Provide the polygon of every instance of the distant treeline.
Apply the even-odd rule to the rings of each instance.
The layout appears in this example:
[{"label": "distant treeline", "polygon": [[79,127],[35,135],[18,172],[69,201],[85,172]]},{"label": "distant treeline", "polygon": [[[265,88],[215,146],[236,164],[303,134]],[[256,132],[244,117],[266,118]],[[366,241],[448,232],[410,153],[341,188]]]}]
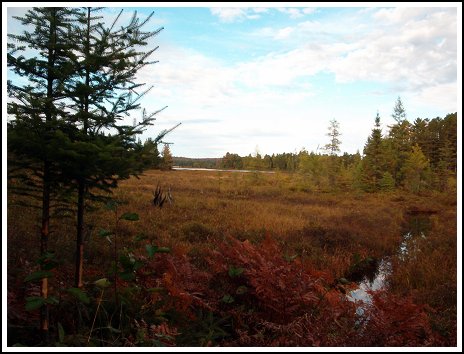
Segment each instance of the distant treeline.
[{"label": "distant treeline", "polygon": [[[304,176],[304,189],[312,190],[359,189],[372,192],[390,190],[400,187],[415,192],[431,189],[443,191],[448,190],[455,190],[457,169],[457,113],[448,114],[445,118],[416,118],[412,124],[404,116],[404,111],[400,111],[401,114],[393,115],[397,123],[388,126],[388,132],[382,134],[379,114],[375,118],[372,134],[368,137],[362,152],[337,154],[333,150],[333,145],[327,144],[325,150],[318,153],[302,150],[297,153],[282,153],[263,156],[259,154],[244,156],[228,152],[221,158],[203,158],[199,159],[180,157],[174,157],[174,164],[184,167],[266,170],[297,172]],[[327,135],[333,137],[333,131]]]},{"label": "distant treeline", "polygon": [[178,157],[173,157],[173,162],[174,166],[182,167],[201,168],[217,168],[221,167],[222,159],[223,158],[198,158]]}]

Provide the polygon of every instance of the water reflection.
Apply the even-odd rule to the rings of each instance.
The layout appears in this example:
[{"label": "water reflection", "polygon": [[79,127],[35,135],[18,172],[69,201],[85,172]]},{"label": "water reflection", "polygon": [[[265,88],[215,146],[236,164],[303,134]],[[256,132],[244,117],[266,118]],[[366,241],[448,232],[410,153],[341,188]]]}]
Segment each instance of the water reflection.
[{"label": "water reflection", "polygon": [[415,256],[420,250],[419,245],[420,239],[426,239],[426,238],[431,226],[430,218],[428,215],[414,214],[409,217],[408,224],[405,228],[403,232],[403,239],[399,247],[398,256],[401,261],[405,261],[410,258]]},{"label": "water reflection", "polygon": [[[358,276],[349,280],[358,282],[358,287],[347,295],[347,300],[359,303],[356,309],[356,313],[361,316],[364,312],[365,307],[372,303],[372,297],[368,292],[384,289],[388,287],[388,278],[392,272],[392,261],[388,256],[375,263],[377,267],[374,272],[373,270],[365,267],[365,273],[361,274],[355,274]],[[420,251],[419,246],[420,239],[426,239],[431,226],[430,218],[428,214],[422,214],[416,213],[409,216],[407,223],[402,234],[402,240],[398,249],[397,256],[402,262],[416,255],[416,253]]]},{"label": "water reflection", "polygon": [[351,291],[347,296],[348,300],[355,302],[361,302],[360,306],[357,307],[356,311],[358,315],[362,315],[364,313],[363,304],[372,304],[372,297],[369,293],[369,291],[374,291],[382,289],[387,286],[387,280],[390,275],[392,271],[392,264],[389,258],[387,257],[378,262],[378,268],[373,277],[365,276],[361,282],[359,282],[359,287],[356,289]]}]

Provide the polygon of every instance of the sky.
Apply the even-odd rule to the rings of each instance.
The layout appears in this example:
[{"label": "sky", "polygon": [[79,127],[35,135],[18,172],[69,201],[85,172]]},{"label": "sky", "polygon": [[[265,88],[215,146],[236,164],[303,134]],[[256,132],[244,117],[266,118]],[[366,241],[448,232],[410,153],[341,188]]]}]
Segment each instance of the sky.
[{"label": "sky", "polygon": [[[155,137],[160,131],[183,123],[166,137],[174,156],[195,157],[220,157],[229,152],[244,156],[258,152],[262,155],[305,150],[319,152],[330,139],[327,135],[330,120],[335,119],[340,125],[341,152],[360,153],[374,125],[375,115],[379,112],[384,135],[394,121],[391,116],[397,97],[401,97],[408,119],[444,117],[447,113],[461,112],[461,71],[462,55],[461,40],[462,24],[460,3],[422,3],[423,8],[414,3],[387,3],[395,7],[368,7],[363,3],[355,4],[305,3],[263,3],[195,3],[152,3],[100,3],[107,8],[102,13],[106,22],[112,20],[126,4],[120,24],[128,20],[135,10],[142,19],[154,10],[154,15],[144,28],[148,31],[163,27],[162,31],[148,42],[147,49],[159,46],[151,58],[159,62],[141,69],[137,78],[153,89],[142,99],[142,106],[150,112],[169,106],[158,115],[154,126],[148,128],[140,138]],[[12,3],[8,9],[7,33],[17,33],[20,24],[10,16],[24,13],[21,3]],[[129,121],[142,116],[138,111]]]}]

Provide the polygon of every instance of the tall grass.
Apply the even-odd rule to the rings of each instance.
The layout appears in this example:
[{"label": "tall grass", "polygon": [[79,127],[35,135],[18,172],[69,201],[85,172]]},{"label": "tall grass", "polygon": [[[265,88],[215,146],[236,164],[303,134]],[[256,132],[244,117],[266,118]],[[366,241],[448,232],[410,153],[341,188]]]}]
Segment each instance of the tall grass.
[{"label": "tall grass", "polygon": [[[259,245],[268,237],[276,241],[284,257],[297,258],[304,267],[323,270],[329,279],[337,279],[344,276],[353,265],[353,256],[382,258],[396,254],[401,240],[407,210],[433,210],[432,225],[429,236],[419,246],[421,252],[415,257],[403,262],[395,261],[389,291],[399,295],[413,295],[417,301],[441,312],[434,317],[436,327],[445,335],[452,336],[455,330],[456,300],[456,198],[448,195],[414,196],[402,193],[367,194],[356,192],[318,193],[306,188],[301,176],[283,173],[272,174],[192,171],[147,171],[138,179],[134,178],[121,182],[113,197],[123,202],[118,208],[119,213],[129,212],[140,214],[139,222],[118,224],[118,248],[123,249],[135,249],[140,239],[155,245],[171,248],[173,257],[187,257],[194,266],[206,272],[210,271],[208,257],[212,248],[229,237]],[[33,252],[38,241],[38,228],[40,224],[40,215],[36,209],[14,205],[16,196],[8,195],[8,288],[18,286],[22,289],[21,296],[27,296],[28,290],[21,280],[37,266],[33,261],[39,256]],[[106,238],[98,236],[99,230],[114,228],[114,212],[101,207],[87,214],[86,228],[85,283],[110,275],[112,258],[112,246]],[[71,218],[53,219],[49,249],[56,251],[61,268],[52,282],[52,286],[72,286],[73,242],[75,235],[75,220]],[[174,202],[160,208],[152,204],[153,192],[158,184],[165,190],[170,187]]]}]

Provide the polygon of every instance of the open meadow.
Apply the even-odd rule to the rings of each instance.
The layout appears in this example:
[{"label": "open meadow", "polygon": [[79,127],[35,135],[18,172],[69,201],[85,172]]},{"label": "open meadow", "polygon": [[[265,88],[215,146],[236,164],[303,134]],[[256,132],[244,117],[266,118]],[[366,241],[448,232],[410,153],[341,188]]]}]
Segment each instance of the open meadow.
[{"label": "open meadow", "polygon": [[[53,257],[49,286],[50,330],[62,345],[91,345],[266,346],[273,345],[308,346],[316,345],[329,346],[456,346],[457,296],[457,239],[456,196],[431,192],[415,195],[399,191],[384,193],[341,192],[333,193],[312,192],[304,189],[302,175],[286,173],[150,170],[139,177],[122,181],[112,196],[117,203],[95,204],[95,210],[86,214],[83,290],[73,288],[76,220],[62,215],[51,219],[48,248]],[[34,345],[39,341],[35,328],[39,318],[30,299],[40,294],[39,284],[24,279],[38,269],[40,214],[37,210],[15,204],[22,197],[8,195],[8,292],[9,346],[18,343]],[[380,264],[389,264],[378,292],[369,296],[368,302],[355,302],[349,297],[363,283],[368,284],[379,278]],[[160,207],[153,204],[153,193],[159,185],[164,193],[170,191],[172,198]]]}]

